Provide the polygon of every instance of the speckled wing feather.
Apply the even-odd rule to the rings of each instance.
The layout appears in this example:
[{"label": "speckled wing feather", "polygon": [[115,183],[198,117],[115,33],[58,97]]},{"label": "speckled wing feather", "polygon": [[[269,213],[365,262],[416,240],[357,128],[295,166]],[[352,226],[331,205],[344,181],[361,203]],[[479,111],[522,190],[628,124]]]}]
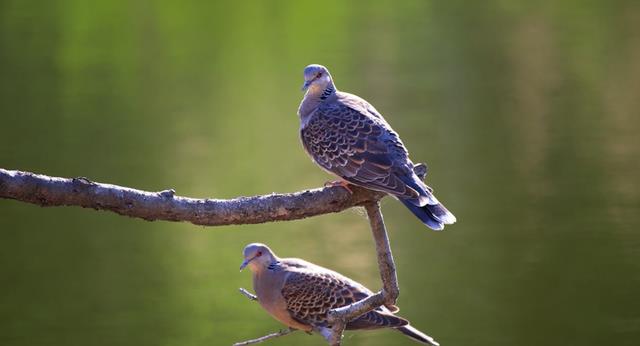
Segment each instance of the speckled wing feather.
[{"label": "speckled wing feather", "polygon": [[[286,307],[291,316],[298,322],[316,327],[328,327],[327,314],[329,310],[356,302],[372,294],[368,289],[334,272],[313,265],[309,268],[297,263],[296,266],[288,266],[287,278],[281,292],[286,303]],[[355,319],[347,324],[347,329],[374,329],[388,327],[399,327],[407,325],[408,321],[394,315],[384,308],[378,308]]]},{"label": "speckled wing feather", "polygon": [[408,158],[408,153],[398,136],[378,114],[364,109],[355,109],[340,102],[321,105],[310,117],[305,127],[301,128],[301,136],[304,147],[314,160],[325,169],[352,183],[365,187],[390,193],[396,196],[412,200],[418,200],[423,196],[431,196],[412,171],[413,165]]}]

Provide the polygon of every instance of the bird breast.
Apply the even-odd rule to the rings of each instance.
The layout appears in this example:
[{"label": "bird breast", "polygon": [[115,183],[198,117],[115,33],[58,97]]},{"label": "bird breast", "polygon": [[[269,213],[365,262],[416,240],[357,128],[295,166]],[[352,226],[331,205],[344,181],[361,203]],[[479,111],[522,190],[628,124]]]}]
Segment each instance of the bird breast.
[{"label": "bird breast", "polygon": [[287,308],[287,304],[282,295],[282,289],[286,276],[282,273],[275,273],[268,270],[263,270],[262,273],[258,273],[254,275],[254,288],[260,304],[265,310],[277,320],[290,327],[306,331],[311,331],[312,327],[308,325],[302,324],[292,318]]}]

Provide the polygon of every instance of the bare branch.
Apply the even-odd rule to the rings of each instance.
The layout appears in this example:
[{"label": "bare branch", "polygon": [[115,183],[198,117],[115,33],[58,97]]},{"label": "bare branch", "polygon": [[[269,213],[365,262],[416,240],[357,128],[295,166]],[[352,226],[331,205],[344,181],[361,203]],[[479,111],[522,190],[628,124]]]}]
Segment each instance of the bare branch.
[{"label": "bare branch", "polygon": [[232,344],[234,345],[232,346],[241,346],[259,343],[263,342],[269,339],[270,339],[287,335],[297,330],[292,328],[286,328],[288,329],[283,329],[277,332],[266,335],[262,337],[245,341]]},{"label": "bare branch", "polygon": [[341,211],[383,198],[385,194],[350,185],[353,195],[342,187],[328,187],[286,194],[276,194],[228,199],[199,199],[176,196],[174,190],[166,190],[159,192],[150,192],[114,185],[94,182],[84,178],[75,178],[71,179],[47,176],[26,172],[0,169],[0,198],[12,199],[44,206],[76,206],[111,211],[117,214],[149,220],[186,221],[194,224],[212,226],[238,224],[255,224],[276,221],[292,220]]},{"label": "bare branch", "polygon": [[249,299],[253,301],[257,301],[258,300],[257,296],[251,293],[247,290],[243,288],[239,288],[240,293],[244,295]]},{"label": "bare branch", "polygon": [[383,284],[383,293],[385,305],[389,307],[394,306],[399,295],[399,288],[397,278],[396,269],[392,253],[388,236],[381,211],[380,206],[378,202],[374,202],[365,205],[376,247],[377,257],[381,277]]},{"label": "bare branch", "polygon": [[377,293],[355,303],[332,310],[329,313],[328,319],[332,326],[332,334],[328,340],[331,346],[339,346],[341,342],[343,332],[348,322],[359,316],[384,304],[395,310],[395,303],[399,295],[399,290],[394,262],[387,233],[378,201],[364,205],[369,218],[373,236],[376,244],[376,249],[380,273],[383,284],[383,290]]}]

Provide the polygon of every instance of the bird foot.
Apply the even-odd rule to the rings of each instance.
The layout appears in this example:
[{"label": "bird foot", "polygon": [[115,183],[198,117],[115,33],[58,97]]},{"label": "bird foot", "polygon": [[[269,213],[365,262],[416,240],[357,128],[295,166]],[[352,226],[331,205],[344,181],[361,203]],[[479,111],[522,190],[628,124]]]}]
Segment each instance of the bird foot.
[{"label": "bird foot", "polygon": [[325,182],[324,187],[334,187],[339,186],[344,188],[351,194],[353,194],[354,193],[349,186],[350,185],[352,185],[346,181],[342,180],[335,180],[337,181],[333,181]]}]

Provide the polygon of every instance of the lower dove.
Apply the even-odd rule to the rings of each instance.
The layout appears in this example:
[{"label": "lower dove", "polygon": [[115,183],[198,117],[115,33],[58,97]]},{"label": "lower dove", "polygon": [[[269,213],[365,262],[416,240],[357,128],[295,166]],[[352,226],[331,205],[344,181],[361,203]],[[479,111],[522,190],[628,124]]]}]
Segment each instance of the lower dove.
[{"label": "lower dove", "polygon": [[[258,243],[253,243],[246,246],[243,253],[244,259],[240,269],[249,268],[253,274],[253,285],[258,301],[263,308],[276,319],[289,327],[309,332],[318,331],[328,342],[333,332],[327,318],[328,312],[332,309],[348,305],[361,300],[374,293],[357,282],[331,270],[297,258],[279,258],[268,246]],[[350,330],[365,330],[385,328],[392,328],[421,343],[435,346],[439,345],[434,339],[411,326],[409,321],[393,314],[400,309],[392,305],[379,307],[348,322],[345,329]]]}]

